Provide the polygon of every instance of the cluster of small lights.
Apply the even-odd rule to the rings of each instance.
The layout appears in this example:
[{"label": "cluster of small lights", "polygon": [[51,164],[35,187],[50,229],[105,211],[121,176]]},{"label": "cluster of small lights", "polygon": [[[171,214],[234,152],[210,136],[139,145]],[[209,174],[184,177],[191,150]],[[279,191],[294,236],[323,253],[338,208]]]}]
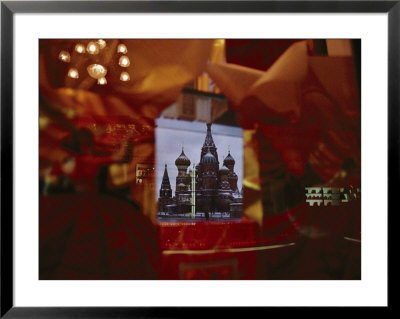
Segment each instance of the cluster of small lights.
[{"label": "cluster of small lights", "polygon": [[[99,54],[101,50],[105,48],[107,44],[105,40],[100,39],[96,41],[90,41],[86,46],[81,43],[77,43],[74,49],[76,53],[83,54],[87,53],[91,55],[95,55]],[[107,68],[100,64],[90,64],[87,69],[89,76],[97,80],[97,85],[104,85],[108,83],[105,77],[107,73]],[[129,57],[125,55],[128,51],[125,44],[119,44],[117,48],[117,53],[123,54],[119,59],[118,63],[120,67],[126,68],[130,66],[130,62]],[[58,57],[62,62],[69,63],[71,60],[71,56],[69,52],[64,50],[60,52]],[[80,75],[76,68],[70,68],[68,71],[68,77],[74,79],[78,79]],[[124,71],[120,73],[120,80],[125,82],[130,80],[130,76],[128,72]]]},{"label": "cluster of small lights", "polygon": [[[117,53],[124,54],[119,58],[119,62],[118,62],[120,66],[126,68],[130,66],[130,62],[129,58],[125,54],[129,53],[125,44],[119,44],[117,48]],[[124,82],[126,82],[130,80],[130,76],[128,72],[124,71],[120,73],[120,80]]]}]

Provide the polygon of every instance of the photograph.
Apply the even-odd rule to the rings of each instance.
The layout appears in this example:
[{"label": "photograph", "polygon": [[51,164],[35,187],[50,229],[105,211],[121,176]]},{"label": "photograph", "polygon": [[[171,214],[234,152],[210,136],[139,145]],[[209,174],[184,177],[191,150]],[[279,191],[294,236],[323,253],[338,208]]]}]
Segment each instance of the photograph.
[{"label": "photograph", "polygon": [[312,280],[361,281],[361,192],[361,43],[361,38],[203,38],[176,39],[172,38],[99,38],[39,38],[38,67],[38,190],[39,281],[70,280]]},{"label": "photograph", "polygon": [[399,187],[400,19],[400,1],[341,0],[280,1],[129,0],[125,1],[28,1],[6,0],[0,6],[1,44],[1,101],[0,318],[189,318],[195,316],[258,317],[284,311],[347,311],[349,307],[390,309],[389,233]]}]

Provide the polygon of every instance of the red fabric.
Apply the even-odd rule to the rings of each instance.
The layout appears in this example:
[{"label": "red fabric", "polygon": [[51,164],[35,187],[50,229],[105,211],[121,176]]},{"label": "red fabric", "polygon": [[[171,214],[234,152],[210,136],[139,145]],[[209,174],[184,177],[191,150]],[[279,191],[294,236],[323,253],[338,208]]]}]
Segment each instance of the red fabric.
[{"label": "red fabric", "polygon": [[71,195],[40,196],[39,237],[39,259],[40,279],[137,279],[157,279],[159,263],[158,236],[156,229],[143,215],[127,203],[106,195],[99,196],[84,194],[75,194]]},{"label": "red fabric", "polygon": [[[255,247],[257,244],[257,225],[254,221],[248,220],[240,221],[222,221],[198,222],[194,223],[188,222],[164,222],[159,224],[161,250],[162,250],[160,279],[203,279],[207,280],[214,279],[245,279],[247,280],[256,279],[257,267],[255,251],[244,251],[239,253],[235,251],[235,248],[242,248]],[[195,253],[200,250],[200,254]]]},{"label": "red fabric", "polygon": [[160,237],[161,241],[160,245],[162,250],[173,250],[177,249],[181,250],[188,249],[194,250],[211,249],[218,249],[244,247],[249,247],[257,245],[256,236],[256,232],[257,226],[255,222],[250,220],[245,220],[241,221],[231,221],[197,222],[193,223],[189,222],[163,222],[159,224]]},{"label": "red fabric", "polygon": [[226,58],[227,62],[242,65],[261,70],[267,70],[289,46],[295,42],[300,41],[299,39],[273,39],[275,40],[267,39],[226,39]]},{"label": "red fabric", "polygon": [[97,173],[100,166],[113,163],[115,161],[111,157],[107,156],[97,156],[90,154],[84,154],[80,155],[74,155],[76,165],[74,170],[69,176],[73,182],[78,183],[85,184],[85,186],[95,187],[96,182],[95,177]]},{"label": "red fabric", "polygon": [[247,280],[262,279],[360,279],[361,256],[360,245],[361,235],[360,200],[353,200],[340,206],[312,207],[305,203],[283,213],[265,218],[261,228],[253,221],[245,220],[238,222],[204,222],[192,223],[188,222],[170,223],[164,222],[159,225],[160,232],[161,258],[160,279],[243,279]]}]

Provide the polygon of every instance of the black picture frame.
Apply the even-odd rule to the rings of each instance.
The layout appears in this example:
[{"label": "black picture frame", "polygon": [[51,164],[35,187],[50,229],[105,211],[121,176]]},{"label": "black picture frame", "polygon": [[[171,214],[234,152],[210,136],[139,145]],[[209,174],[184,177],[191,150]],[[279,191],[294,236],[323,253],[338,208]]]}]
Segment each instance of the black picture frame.
[{"label": "black picture frame", "polygon": [[[169,308],[121,307],[84,307],[14,307],[13,298],[13,137],[13,21],[15,13],[114,13],[131,12],[144,13],[148,12],[171,13],[222,13],[226,12],[251,13],[263,12],[280,13],[388,13],[388,19],[388,160],[388,212],[394,213],[399,182],[399,139],[400,65],[400,1],[394,1],[1,1],[1,311],[0,316],[8,318],[103,318],[107,317],[120,318],[145,317],[160,318],[172,318],[192,316],[189,312],[198,315],[210,315],[209,309],[204,308],[198,309],[173,307]],[[213,315],[229,315],[231,311],[239,315],[244,309],[231,309],[217,308],[212,310]],[[277,309],[252,308],[252,311],[262,312]],[[390,297],[387,304],[390,306]]]}]

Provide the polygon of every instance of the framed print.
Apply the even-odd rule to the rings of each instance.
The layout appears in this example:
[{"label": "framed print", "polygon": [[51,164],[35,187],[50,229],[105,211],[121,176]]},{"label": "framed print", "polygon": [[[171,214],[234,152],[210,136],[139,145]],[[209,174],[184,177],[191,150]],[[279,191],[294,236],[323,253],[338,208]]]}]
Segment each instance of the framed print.
[{"label": "framed print", "polygon": [[187,317],[189,312],[225,312],[239,306],[242,311],[268,311],[271,306],[388,306],[388,218],[398,180],[399,26],[400,4],[396,1],[79,1],[75,2],[1,1],[1,182],[1,317]]}]

